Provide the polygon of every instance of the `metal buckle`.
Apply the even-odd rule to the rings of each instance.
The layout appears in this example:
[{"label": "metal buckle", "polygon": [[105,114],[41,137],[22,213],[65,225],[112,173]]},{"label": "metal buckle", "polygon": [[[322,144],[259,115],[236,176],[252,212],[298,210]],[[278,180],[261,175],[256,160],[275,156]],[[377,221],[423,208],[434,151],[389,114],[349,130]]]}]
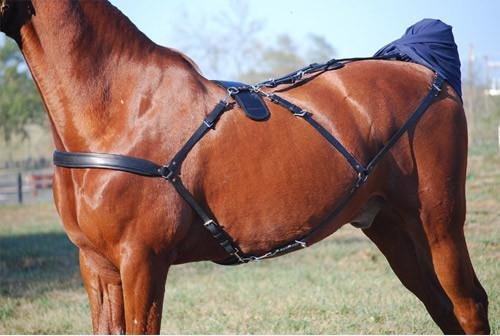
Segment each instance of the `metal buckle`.
[{"label": "metal buckle", "polygon": [[161,177],[167,180],[171,180],[174,174],[174,171],[172,170],[167,166],[163,166],[159,169],[158,173],[162,176]]},{"label": "metal buckle", "polygon": [[303,241],[297,240],[295,240],[295,243],[298,243],[302,248],[306,248],[307,247],[307,243]]},{"label": "metal buckle", "polygon": [[295,113],[292,114],[297,117],[302,117],[307,116],[305,115],[309,112],[308,111],[303,109],[299,112]]},{"label": "metal buckle", "polygon": [[438,95],[442,90],[441,86],[440,88],[436,83],[433,83],[433,88],[437,91],[436,95]]},{"label": "metal buckle", "polygon": [[305,73],[305,72],[306,71],[302,70],[298,72],[297,71],[295,78],[293,78],[293,82],[300,81],[304,77]]},{"label": "metal buckle", "polygon": [[203,225],[206,227],[211,224],[215,224],[214,225],[216,224],[214,220],[212,219],[210,219],[206,221]]},{"label": "metal buckle", "polygon": [[241,263],[247,263],[252,261],[256,261],[259,259],[255,257],[253,257],[245,258],[239,255],[240,252],[237,248],[236,250],[233,254],[238,260]]},{"label": "metal buckle", "polygon": [[271,95],[270,93],[263,91],[259,85],[255,85],[251,87],[250,90],[258,94],[260,94],[270,99]]},{"label": "metal buckle", "polygon": [[[238,94],[240,92],[238,88],[236,87],[230,87],[226,89],[227,94],[221,101],[227,106],[229,105],[229,101],[231,97]],[[206,122],[205,124],[208,126],[208,125]],[[210,128],[212,127],[210,126],[209,126]]]},{"label": "metal buckle", "polygon": [[368,170],[364,170],[359,172],[358,173],[357,179],[355,187],[358,188],[367,181],[369,175],[369,171]]},{"label": "metal buckle", "polygon": [[209,122],[205,119],[204,118],[203,122],[207,128],[213,128],[214,124],[214,122]]},{"label": "metal buckle", "polygon": [[[441,93],[442,89],[441,84],[442,84],[442,80],[440,80],[440,75],[436,73],[432,86],[437,92],[436,92],[435,96],[437,96]],[[438,81],[440,85],[438,87]]]}]

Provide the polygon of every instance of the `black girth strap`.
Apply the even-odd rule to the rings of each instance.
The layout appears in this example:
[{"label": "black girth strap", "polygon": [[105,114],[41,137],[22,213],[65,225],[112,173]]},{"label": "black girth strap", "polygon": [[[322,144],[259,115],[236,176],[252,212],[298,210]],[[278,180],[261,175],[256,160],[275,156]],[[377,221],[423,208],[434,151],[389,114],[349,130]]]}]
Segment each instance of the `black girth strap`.
[{"label": "black girth strap", "polygon": [[[327,222],[319,225],[301,239],[290,242],[274,249],[261,256],[247,255],[242,254],[225,230],[200,206],[191,193],[184,186],[180,177],[182,164],[190,151],[196,144],[216,123],[228,105],[227,99],[231,96],[237,100],[237,95],[241,92],[250,92],[255,95],[261,95],[267,97],[270,101],[287,109],[296,116],[302,118],[318,131],[331,145],[343,155],[358,175],[352,186],[351,191],[341,199],[329,217],[333,218],[341,211],[360,187],[366,180],[378,161],[389,151],[404,133],[413,127],[441,89],[443,78],[437,74],[430,90],[419,106],[407,121],[376,154],[365,167],[330,133],[321,125],[313,119],[312,114],[293,104],[273,93],[271,94],[261,90],[260,87],[273,87],[280,84],[292,84],[301,80],[305,74],[328,71],[344,65],[338,61],[332,60],[324,64],[314,64],[278,79],[261,83],[255,86],[239,86],[237,90],[228,89],[228,96],[225,100],[221,100],[207,116],[202,123],[185,144],[167,165],[162,166],[147,160],[115,154],[81,153],[55,151],[53,159],[55,165],[69,168],[98,168],[118,170],[149,177],[162,177],[171,182],[178,193],[186,201],[202,220],[205,227],[219,244],[231,257],[218,263],[226,265],[239,264],[275,256],[303,248],[323,229]],[[241,107],[246,107],[244,102]],[[345,61],[354,61],[350,59]]]}]

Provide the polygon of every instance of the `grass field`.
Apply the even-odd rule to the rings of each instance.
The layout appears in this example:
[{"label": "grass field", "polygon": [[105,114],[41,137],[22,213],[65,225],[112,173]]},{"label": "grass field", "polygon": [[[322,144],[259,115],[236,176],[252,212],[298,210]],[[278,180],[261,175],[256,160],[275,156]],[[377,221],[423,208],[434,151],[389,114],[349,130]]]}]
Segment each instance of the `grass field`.
[{"label": "grass field", "polygon": [[[361,232],[347,225],[328,239],[308,249],[270,261],[235,267],[223,267],[210,263],[197,263],[173,267],[169,275],[163,320],[162,333],[216,334],[239,333],[264,334],[272,333],[305,334],[371,334],[375,333],[430,334],[440,333],[420,302],[402,286],[393,274],[384,258]],[[45,333],[71,334],[91,333],[88,303],[79,273],[76,250],[66,238],[52,204],[44,203],[25,206],[0,206],[0,334]],[[500,155],[494,150],[489,153],[474,154],[470,156],[468,179],[468,213],[466,231],[471,256],[479,277],[489,295],[492,333],[500,333],[500,309],[499,304],[500,280]]]}]

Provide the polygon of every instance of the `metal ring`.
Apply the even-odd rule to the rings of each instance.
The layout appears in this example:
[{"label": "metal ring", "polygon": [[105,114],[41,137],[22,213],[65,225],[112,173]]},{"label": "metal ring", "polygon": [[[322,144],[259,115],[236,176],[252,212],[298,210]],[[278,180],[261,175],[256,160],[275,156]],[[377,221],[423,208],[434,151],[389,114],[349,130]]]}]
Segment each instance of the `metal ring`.
[{"label": "metal ring", "polygon": [[235,95],[239,93],[239,89],[235,87],[231,87],[227,88],[227,90],[228,94],[232,96],[233,95]]}]

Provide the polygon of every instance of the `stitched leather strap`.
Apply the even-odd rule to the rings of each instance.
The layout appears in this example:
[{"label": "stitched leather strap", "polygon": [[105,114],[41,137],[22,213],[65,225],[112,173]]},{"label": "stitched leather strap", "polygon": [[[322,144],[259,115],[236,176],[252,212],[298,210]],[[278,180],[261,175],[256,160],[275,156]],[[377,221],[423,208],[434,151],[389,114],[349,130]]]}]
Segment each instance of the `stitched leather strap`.
[{"label": "stitched leather strap", "polygon": [[329,132],[326,129],[313,119],[311,114],[298,106],[286,100],[275,94],[272,94],[268,96],[271,101],[287,109],[291,112],[296,116],[304,118],[311,125],[331,144],[345,157],[354,170],[360,173],[365,170],[363,167],[351,153]]},{"label": "stitched leather strap", "polygon": [[53,161],[56,166],[71,168],[99,168],[123,171],[149,177],[159,177],[161,176],[160,172],[161,166],[153,162],[143,159],[115,154],[93,153],[65,152],[61,152],[56,150],[53,154]]},{"label": "stitched leather strap", "polygon": [[[221,100],[207,116],[202,123],[184,145],[177,153],[173,158],[166,166],[169,170],[168,174],[176,175],[180,174],[181,166],[183,162],[189,153],[196,144],[210,129],[212,129],[221,115],[226,109],[227,103]],[[169,176],[164,175],[165,179]]]},{"label": "stitched leather strap", "polygon": [[203,222],[204,227],[209,231],[212,236],[217,242],[229,255],[233,255],[239,252],[235,246],[232,240],[225,230],[202,208],[194,198],[192,194],[186,189],[181,180],[180,177],[175,177],[169,180],[176,190],[181,196],[191,207],[197,214],[201,218]]},{"label": "stitched leather strap", "polygon": [[441,92],[442,88],[442,84],[445,79],[438,74],[437,73],[430,90],[419,106],[416,110],[400,129],[393,135],[387,143],[375,156],[367,165],[367,170],[371,171],[379,160],[383,157],[384,154],[392,148],[404,133],[414,126],[433,101],[434,98]]}]

